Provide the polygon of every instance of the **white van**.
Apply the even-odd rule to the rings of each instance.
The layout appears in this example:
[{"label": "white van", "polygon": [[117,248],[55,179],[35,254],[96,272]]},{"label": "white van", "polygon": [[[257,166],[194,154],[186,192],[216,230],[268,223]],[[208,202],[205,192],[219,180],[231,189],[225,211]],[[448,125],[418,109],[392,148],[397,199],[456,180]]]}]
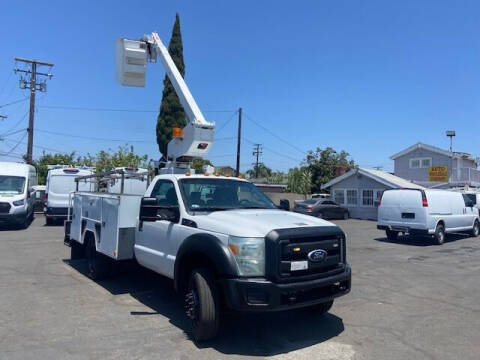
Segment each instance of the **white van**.
[{"label": "white van", "polygon": [[[124,176],[123,193],[133,195],[144,195],[149,184],[148,177],[148,169],[129,167],[117,167],[114,171],[124,171]],[[114,194],[122,194],[121,183],[121,174],[117,175],[112,175],[113,179],[108,182],[107,187],[107,192]]]},{"label": "white van", "polygon": [[385,231],[389,240],[395,240],[399,232],[415,235],[432,235],[438,245],[444,242],[446,233],[469,231],[476,237],[480,232],[479,211],[468,198],[460,193],[446,190],[416,189],[395,189],[386,190],[381,198],[378,210],[378,221],[377,228]]},{"label": "white van", "polygon": [[[92,170],[79,168],[56,168],[48,171],[46,182],[45,202],[44,211],[47,225],[51,225],[56,220],[65,220],[68,214],[69,200],[70,193],[76,190],[75,178],[92,174]],[[91,181],[87,182],[80,181],[79,184],[79,191],[93,191],[93,184]]]},{"label": "white van", "polygon": [[32,220],[34,215],[35,193],[33,186],[37,185],[37,177],[36,170],[34,166],[22,163],[6,162],[0,162],[0,226],[6,224],[14,224],[26,229],[30,220]]}]

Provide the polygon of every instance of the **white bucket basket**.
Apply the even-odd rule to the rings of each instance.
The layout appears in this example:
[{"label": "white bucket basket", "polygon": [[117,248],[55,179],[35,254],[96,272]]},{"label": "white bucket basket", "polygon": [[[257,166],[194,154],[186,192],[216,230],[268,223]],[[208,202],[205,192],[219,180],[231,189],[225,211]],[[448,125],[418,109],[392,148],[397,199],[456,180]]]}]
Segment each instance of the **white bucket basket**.
[{"label": "white bucket basket", "polygon": [[131,40],[118,37],[116,45],[116,65],[117,81],[124,86],[132,86],[141,87],[145,86],[145,79],[147,56],[146,43],[142,41]]}]

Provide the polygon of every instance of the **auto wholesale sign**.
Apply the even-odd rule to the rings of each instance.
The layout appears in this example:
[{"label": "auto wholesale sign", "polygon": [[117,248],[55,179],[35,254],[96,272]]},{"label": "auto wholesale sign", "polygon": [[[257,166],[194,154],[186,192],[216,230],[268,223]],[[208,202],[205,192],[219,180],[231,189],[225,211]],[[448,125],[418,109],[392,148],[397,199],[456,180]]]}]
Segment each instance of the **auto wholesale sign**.
[{"label": "auto wholesale sign", "polygon": [[434,182],[448,182],[449,180],[448,166],[431,166],[433,167],[429,167],[428,172],[429,181]]}]

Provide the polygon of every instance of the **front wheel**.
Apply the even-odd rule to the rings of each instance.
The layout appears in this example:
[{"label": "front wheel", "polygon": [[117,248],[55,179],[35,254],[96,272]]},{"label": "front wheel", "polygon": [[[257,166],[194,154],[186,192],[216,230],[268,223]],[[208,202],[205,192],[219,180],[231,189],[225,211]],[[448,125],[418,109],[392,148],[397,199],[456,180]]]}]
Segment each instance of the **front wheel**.
[{"label": "front wheel", "polygon": [[478,237],[480,234],[480,224],[478,220],[475,220],[474,224],[472,228],[471,235],[474,237]]},{"label": "front wheel", "polygon": [[71,260],[75,260],[84,258],[85,256],[85,250],[83,244],[78,243],[77,241],[73,240],[70,239],[69,241],[71,249]]},{"label": "front wheel", "polygon": [[219,326],[219,314],[218,293],[214,277],[212,272],[204,267],[193,271],[190,276],[187,294],[185,300],[186,313],[191,322],[192,332],[193,338],[197,341],[205,341],[213,338],[217,335]]}]

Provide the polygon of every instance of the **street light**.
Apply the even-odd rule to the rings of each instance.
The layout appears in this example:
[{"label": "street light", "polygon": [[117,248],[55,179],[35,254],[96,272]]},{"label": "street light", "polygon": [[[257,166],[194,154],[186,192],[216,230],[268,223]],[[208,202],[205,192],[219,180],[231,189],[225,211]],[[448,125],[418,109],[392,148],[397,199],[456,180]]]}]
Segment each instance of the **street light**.
[{"label": "street light", "polygon": [[447,130],[446,132],[446,136],[450,138],[450,151],[451,155],[450,168],[450,182],[454,181],[453,180],[453,137],[457,136],[456,135],[455,131],[451,130]]}]

